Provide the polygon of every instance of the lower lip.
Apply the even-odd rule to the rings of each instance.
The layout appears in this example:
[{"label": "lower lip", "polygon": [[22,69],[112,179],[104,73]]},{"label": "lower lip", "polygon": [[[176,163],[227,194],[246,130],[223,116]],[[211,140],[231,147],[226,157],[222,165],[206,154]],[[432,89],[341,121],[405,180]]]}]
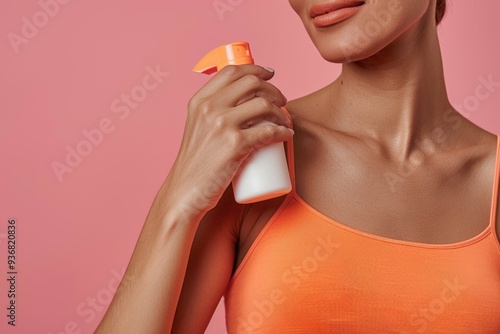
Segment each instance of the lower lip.
[{"label": "lower lip", "polygon": [[358,13],[362,6],[362,5],[354,7],[348,7],[336,10],[332,12],[314,17],[313,21],[315,26],[319,28],[326,27],[339,23],[349,18]]}]

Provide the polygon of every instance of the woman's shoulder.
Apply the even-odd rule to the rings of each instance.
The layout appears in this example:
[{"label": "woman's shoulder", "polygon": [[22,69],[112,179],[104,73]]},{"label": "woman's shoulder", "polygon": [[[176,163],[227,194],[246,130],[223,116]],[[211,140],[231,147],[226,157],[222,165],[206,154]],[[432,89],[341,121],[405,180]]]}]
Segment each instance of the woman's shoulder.
[{"label": "woman's shoulder", "polygon": [[296,127],[305,136],[299,136],[304,139],[309,136],[314,137],[320,134],[324,130],[328,130],[330,135],[341,134],[342,131],[338,131],[332,127],[325,129],[325,125],[335,109],[331,106],[331,96],[329,90],[329,86],[326,86],[313,92],[295,99],[288,101],[285,107],[292,119],[295,131]]},{"label": "woman's shoulder", "polygon": [[285,107],[292,119],[293,127],[295,133],[294,137],[295,151],[300,151],[301,147],[306,149],[312,145],[316,145],[318,141],[322,142],[328,138],[329,143],[335,143],[345,141],[342,131],[328,126],[328,119],[334,111],[329,106],[329,96],[324,88],[310,94],[288,101]]},{"label": "woman's shoulder", "polygon": [[322,95],[320,90],[298,98],[288,101],[285,108],[290,114],[293,120],[299,118],[306,121],[314,121],[314,109],[319,107]]}]

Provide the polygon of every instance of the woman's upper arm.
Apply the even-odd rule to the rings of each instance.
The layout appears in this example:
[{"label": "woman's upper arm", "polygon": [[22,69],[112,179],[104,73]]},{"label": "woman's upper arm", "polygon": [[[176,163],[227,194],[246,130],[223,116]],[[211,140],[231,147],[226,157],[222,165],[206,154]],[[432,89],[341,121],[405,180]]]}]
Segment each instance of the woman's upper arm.
[{"label": "woman's upper arm", "polygon": [[200,223],[191,250],[186,273],[172,328],[172,333],[204,333],[207,326],[224,292],[232,274],[242,212],[242,206],[237,204],[234,200],[231,186],[229,186],[216,207],[207,213]]}]

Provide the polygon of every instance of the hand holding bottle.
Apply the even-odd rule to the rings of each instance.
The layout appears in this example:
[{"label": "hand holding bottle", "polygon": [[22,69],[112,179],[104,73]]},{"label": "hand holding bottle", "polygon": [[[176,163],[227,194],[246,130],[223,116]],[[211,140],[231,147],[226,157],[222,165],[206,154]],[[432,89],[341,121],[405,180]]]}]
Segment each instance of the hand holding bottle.
[{"label": "hand holding bottle", "polygon": [[[274,71],[255,65],[231,65],[225,67],[211,78],[188,102],[188,114],[179,153],[166,181],[165,188],[175,192],[175,201],[192,215],[204,214],[215,206],[234,177],[242,162],[258,148],[274,143],[279,143],[290,139],[293,133],[290,121],[280,108],[286,104],[286,99],[278,89],[267,81],[273,77]],[[272,122],[264,125],[252,127],[251,125],[264,120]]]}]

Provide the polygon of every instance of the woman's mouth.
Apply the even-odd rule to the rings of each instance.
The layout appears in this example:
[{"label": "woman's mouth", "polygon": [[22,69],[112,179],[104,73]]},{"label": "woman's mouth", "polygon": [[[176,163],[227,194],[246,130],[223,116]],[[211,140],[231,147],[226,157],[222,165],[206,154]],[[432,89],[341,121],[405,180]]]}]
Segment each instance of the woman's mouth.
[{"label": "woman's mouth", "polygon": [[310,15],[313,20],[315,26],[319,28],[330,26],[338,23],[343,21],[356,14],[361,8],[365,1],[357,0],[334,0],[327,3],[315,5],[310,10]]}]

